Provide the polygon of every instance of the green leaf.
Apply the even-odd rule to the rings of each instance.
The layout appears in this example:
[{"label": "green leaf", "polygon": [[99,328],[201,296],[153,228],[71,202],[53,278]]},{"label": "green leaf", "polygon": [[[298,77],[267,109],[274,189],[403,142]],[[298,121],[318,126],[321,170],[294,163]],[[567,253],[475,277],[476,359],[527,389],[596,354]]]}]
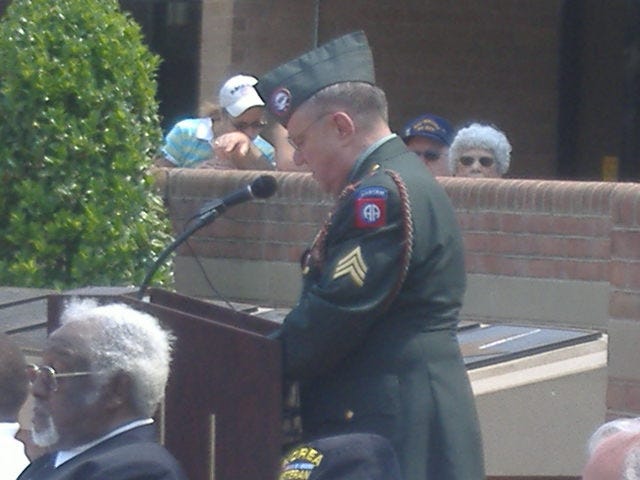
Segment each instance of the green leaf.
[{"label": "green leaf", "polygon": [[[161,139],[155,81],[159,60],[143,43],[139,26],[127,15],[120,11],[117,0],[13,0],[0,22],[0,157],[0,284],[19,286],[62,288],[90,285],[138,285],[157,256],[170,241],[170,224],[147,170],[151,162],[150,156]],[[171,282],[171,272],[166,267],[153,278],[160,282]]]}]

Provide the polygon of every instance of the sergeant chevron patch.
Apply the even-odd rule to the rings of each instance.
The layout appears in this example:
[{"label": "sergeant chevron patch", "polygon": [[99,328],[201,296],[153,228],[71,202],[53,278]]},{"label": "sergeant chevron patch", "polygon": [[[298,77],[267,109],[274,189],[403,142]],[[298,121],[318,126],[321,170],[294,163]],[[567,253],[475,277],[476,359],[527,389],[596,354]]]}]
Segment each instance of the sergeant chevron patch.
[{"label": "sergeant chevron patch", "polygon": [[346,254],[343,258],[339,260],[336,266],[333,277],[334,280],[343,276],[349,276],[358,287],[362,287],[365,279],[368,268],[362,256],[360,245],[358,246],[350,252]]}]

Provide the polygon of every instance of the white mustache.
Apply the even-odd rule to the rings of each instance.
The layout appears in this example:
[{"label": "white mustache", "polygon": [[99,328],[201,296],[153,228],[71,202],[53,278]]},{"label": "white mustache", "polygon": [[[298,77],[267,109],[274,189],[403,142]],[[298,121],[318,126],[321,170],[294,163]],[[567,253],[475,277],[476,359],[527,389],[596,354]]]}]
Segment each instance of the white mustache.
[{"label": "white mustache", "polygon": [[[38,430],[34,427],[31,432],[32,441],[39,447],[47,447],[56,444],[59,440],[59,435],[51,415],[39,409],[41,411],[37,414],[44,417],[46,422],[46,426],[44,430]],[[37,405],[34,409],[34,413],[36,413]]]}]

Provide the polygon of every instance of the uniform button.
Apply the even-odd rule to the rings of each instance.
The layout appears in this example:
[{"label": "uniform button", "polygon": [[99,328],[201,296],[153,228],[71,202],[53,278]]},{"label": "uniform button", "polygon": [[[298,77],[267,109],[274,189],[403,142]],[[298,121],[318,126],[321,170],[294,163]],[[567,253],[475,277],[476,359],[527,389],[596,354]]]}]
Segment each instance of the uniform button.
[{"label": "uniform button", "polygon": [[349,421],[353,419],[354,415],[354,412],[351,410],[346,410],[344,414],[344,416],[345,420]]}]

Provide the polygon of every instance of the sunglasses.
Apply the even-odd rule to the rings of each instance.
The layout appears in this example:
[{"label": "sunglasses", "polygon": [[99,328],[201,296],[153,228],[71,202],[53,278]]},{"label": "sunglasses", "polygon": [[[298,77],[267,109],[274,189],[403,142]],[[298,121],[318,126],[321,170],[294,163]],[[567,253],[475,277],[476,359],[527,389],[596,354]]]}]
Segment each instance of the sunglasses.
[{"label": "sunglasses", "polygon": [[245,122],[232,123],[235,128],[240,131],[243,131],[249,129],[249,128],[259,130],[263,129],[267,125],[267,121],[257,121],[249,123]]},{"label": "sunglasses", "polygon": [[415,153],[419,156],[430,162],[436,161],[442,156],[439,152],[431,150],[424,150],[426,151],[418,152],[413,152]]},{"label": "sunglasses", "polygon": [[33,364],[27,366],[27,374],[30,384],[32,385],[39,379],[47,392],[55,392],[58,388],[58,378],[68,378],[92,375],[96,372],[83,371],[75,372],[66,372],[60,373],[56,372],[54,368],[50,366],[40,366]]},{"label": "sunglasses", "polygon": [[485,156],[477,158],[469,156],[462,156],[459,160],[460,163],[465,166],[468,167],[472,165],[477,161],[481,164],[481,166],[486,168],[490,167],[494,164],[495,160],[491,157]]}]

